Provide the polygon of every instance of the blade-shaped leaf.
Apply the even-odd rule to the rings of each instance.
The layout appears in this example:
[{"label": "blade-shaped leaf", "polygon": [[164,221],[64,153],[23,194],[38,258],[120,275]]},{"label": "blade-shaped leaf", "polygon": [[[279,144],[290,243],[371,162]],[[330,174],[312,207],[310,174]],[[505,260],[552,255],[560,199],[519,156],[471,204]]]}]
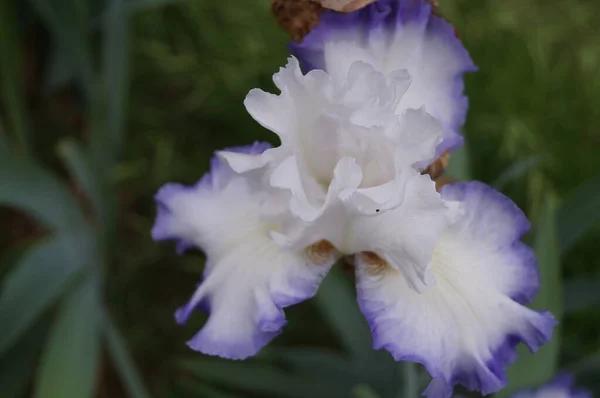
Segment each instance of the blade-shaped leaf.
[{"label": "blade-shaped leaf", "polygon": [[0,204],[21,209],[34,217],[45,225],[58,231],[68,231],[83,230],[87,228],[87,222],[76,201],[67,189],[65,185],[49,172],[29,160],[5,157],[0,159]]},{"label": "blade-shaped leaf", "polygon": [[356,398],[380,398],[378,394],[367,384],[359,384],[352,389],[352,396]]},{"label": "blade-shaped leaf", "polygon": [[9,138],[6,134],[6,131],[3,125],[3,121],[0,117],[0,159],[3,158],[7,158],[12,155],[11,154],[11,143]]},{"label": "blade-shaped leaf", "polygon": [[128,351],[126,343],[108,313],[104,311],[104,329],[109,354],[115,366],[123,381],[130,398],[149,398],[150,396],[143,383],[140,375],[136,368],[135,364]]},{"label": "blade-shaped leaf", "polygon": [[333,374],[339,374],[346,378],[352,378],[354,371],[352,363],[346,358],[335,352],[328,350],[317,348],[292,347],[288,348],[276,347],[272,348],[268,347],[259,353],[260,358],[270,362],[282,363],[295,370],[307,372],[314,372],[315,370],[321,373],[325,372],[330,376]]},{"label": "blade-shaped leaf", "polygon": [[129,85],[129,17],[124,0],[110,0],[107,7],[108,11],[104,19],[103,70],[104,84],[100,87],[105,88],[101,95],[102,101],[96,101],[95,106],[106,106],[103,120],[95,119],[92,129],[91,147],[93,157],[101,170],[106,171],[112,169],[122,145],[125,123]]},{"label": "blade-shaped leaf", "polygon": [[86,153],[74,140],[68,139],[60,143],[58,147],[59,154],[65,162],[71,174],[75,180],[83,189],[93,206],[97,222],[100,226],[103,243],[108,250],[110,247],[111,241],[115,234],[116,218],[116,195],[111,188],[108,183],[93,166]]},{"label": "blade-shaped leaf", "polygon": [[202,380],[211,382],[215,384],[229,387],[266,396],[294,398],[304,398],[308,397],[317,398],[325,398],[349,396],[351,391],[344,386],[340,386],[323,376],[313,375],[309,377],[291,373],[254,361],[236,362],[201,358],[190,360],[183,360],[179,362],[179,367]]},{"label": "blade-shaped leaf", "polygon": [[17,17],[14,8],[16,4],[15,2],[4,1],[0,3],[0,38],[0,79],[2,82],[2,88],[1,92],[11,131],[17,138],[20,150],[27,155],[31,150],[31,138],[29,132],[28,120],[24,95],[22,69],[20,62],[19,40],[17,32]]},{"label": "blade-shaped leaf", "polygon": [[[539,223],[536,229],[535,248],[540,272],[541,284],[540,291],[530,307],[539,310],[550,310],[559,322],[562,316],[562,307],[560,255],[556,222],[556,207],[554,198],[550,197],[547,202]],[[560,344],[560,335],[558,325],[554,331],[553,339],[533,355],[520,347],[518,361],[508,369],[508,377],[509,383],[508,387],[496,394],[501,397],[507,397],[514,391],[522,388],[540,385],[550,380],[554,375],[557,369]]]},{"label": "blade-shaped leaf", "polygon": [[600,304],[600,277],[596,276],[587,278],[581,277],[566,281],[564,285],[564,309],[565,313],[596,307]]},{"label": "blade-shaped leaf", "polygon": [[42,317],[20,340],[17,344],[13,345],[5,354],[0,357],[0,389],[2,396],[14,398],[23,397],[25,392],[31,381],[42,346],[44,337],[47,333],[49,323],[47,317]]},{"label": "blade-shaped leaf", "polygon": [[205,383],[198,382],[197,380],[183,379],[177,385],[194,394],[194,396],[200,397],[213,398],[242,398],[241,396],[226,392],[211,386]]},{"label": "blade-shaped leaf", "polygon": [[515,180],[524,175],[531,170],[537,167],[542,162],[542,157],[538,155],[533,155],[517,161],[500,174],[497,178],[491,185],[498,190],[502,190],[507,184]]},{"label": "blade-shaped leaf", "polygon": [[66,298],[51,331],[40,366],[35,391],[35,398],[63,398],[67,397],[90,398],[94,396],[99,354],[101,310],[98,283],[95,273],[92,273]]},{"label": "blade-shaped leaf", "polygon": [[2,293],[0,300],[0,353],[6,350],[32,323],[35,319],[63,293],[68,284],[86,268],[86,262],[95,252],[90,235],[84,234],[78,235],[60,235],[37,245],[26,253],[14,269],[6,278],[2,287]]},{"label": "blade-shaped leaf", "polygon": [[566,199],[559,208],[557,218],[560,248],[562,253],[568,250],[593,226],[600,220],[600,181],[600,175],[586,183],[577,189],[570,195]]},{"label": "blade-shaped leaf", "polygon": [[361,381],[366,382],[382,396],[388,396],[390,391],[396,391],[396,385],[389,380],[393,380],[396,370],[396,365],[389,353],[383,350],[373,351],[371,333],[367,322],[359,309],[353,287],[350,282],[351,277],[346,276],[339,267],[334,267],[321,285],[315,300],[319,309],[332,330],[336,332],[337,337],[351,356],[350,360],[355,374],[360,375]]},{"label": "blade-shaped leaf", "polygon": [[352,287],[340,267],[333,267],[329,275],[325,278],[320,287],[315,299],[316,304],[329,326],[335,331],[338,337],[347,351],[357,358],[365,358],[370,356],[372,352],[372,343],[370,331],[367,323],[360,311]]},{"label": "blade-shaped leaf", "polygon": [[56,41],[57,45],[61,48],[61,52],[68,56],[73,65],[83,87],[90,93],[93,80],[93,71],[91,54],[87,41],[89,14],[86,1],[52,0],[32,0],[30,3],[37,14],[42,18],[49,28],[52,35]]},{"label": "blade-shaped leaf", "polygon": [[402,382],[402,386],[398,393],[398,398],[416,398],[420,396],[419,385],[419,375],[416,364],[409,362],[399,362],[397,367],[402,376],[401,378]]}]

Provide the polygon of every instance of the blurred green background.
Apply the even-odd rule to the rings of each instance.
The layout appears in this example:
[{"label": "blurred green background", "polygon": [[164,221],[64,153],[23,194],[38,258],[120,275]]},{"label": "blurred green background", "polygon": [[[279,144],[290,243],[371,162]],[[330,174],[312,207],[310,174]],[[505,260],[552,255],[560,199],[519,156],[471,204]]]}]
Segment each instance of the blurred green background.
[{"label": "blurred green background", "polygon": [[[0,145],[0,396],[45,398],[128,397],[181,397],[414,398],[429,380],[420,367],[394,363],[385,352],[372,352],[368,327],[356,308],[351,278],[339,269],[327,278],[315,299],[287,310],[289,323],[284,334],[254,359],[241,362],[219,360],[191,352],[184,344],[201,326],[205,316],[199,313],[184,328],[174,324],[173,311],[188,300],[200,278],[204,258],[200,252],[177,257],[171,243],[154,244],[149,235],[155,212],[152,196],[167,181],[193,183],[205,172],[214,149],[275,138],[246,114],[242,98],[255,86],[274,92],[271,76],[285,63],[288,37],[277,26],[269,11],[269,0],[27,0],[0,1],[0,80],[1,100]],[[535,356],[524,354],[509,370],[510,387],[496,395],[505,397],[517,389],[546,382],[559,370],[574,371],[579,384],[600,393],[600,266],[598,251],[600,234],[600,9],[597,0],[441,0],[441,13],[454,23],[480,70],[466,78],[471,107],[465,129],[467,147],[453,156],[448,174],[461,179],[478,179],[494,186],[515,200],[527,213],[535,226],[526,239],[537,249],[544,286],[532,306],[552,310],[561,321],[556,337]]]}]

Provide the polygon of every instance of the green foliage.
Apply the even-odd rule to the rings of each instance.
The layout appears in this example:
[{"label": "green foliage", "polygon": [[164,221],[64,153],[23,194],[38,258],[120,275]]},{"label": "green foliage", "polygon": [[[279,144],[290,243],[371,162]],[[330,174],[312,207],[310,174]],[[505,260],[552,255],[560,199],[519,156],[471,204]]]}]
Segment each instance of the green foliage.
[{"label": "green foliage", "polygon": [[[540,272],[541,288],[531,305],[533,309],[549,311],[555,316],[556,320],[560,323],[562,316],[562,296],[561,277],[560,254],[558,240],[558,232],[556,222],[556,208],[555,201],[550,197],[547,202],[539,223],[539,227],[535,239],[534,247],[536,252]],[[502,397],[508,397],[519,389],[535,387],[550,381],[559,368],[560,326],[556,326],[552,340],[540,348],[538,352],[533,354],[522,349],[516,363],[509,368],[508,374],[509,386],[495,395]]]},{"label": "green foliage", "polygon": [[[172,311],[189,297],[202,271],[201,256],[174,257],[171,246],[154,244],[148,237],[154,215],[153,194],[164,181],[195,182],[205,170],[214,149],[274,138],[248,116],[241,101],[253,86],[272,91],[271,75],[286,62],[286,35],[278,29],[268,10],[268,2],[167,0],[31,0],[0,5],[0,69],[2,110],[0,124],[0,206],[21,211],[1,236],[12,255],[1,256],[0,335],[0,392],[8,397],[93,398],[101,388],[108,396],[151,397],[296,397],[415,398],[428,381],[420,365],[395,363],[386,352],[372,350],[371,333],[356,304],[354,286],[339,268],[327,276],[315,300],[288,309],[289,330],[253,360],[234,362],[190,354],[183,343],[200,324],[180,329],[172,321]],[[456,25],[480,70],[466,79],[471,108],[465,130],[467,147],[453,154],[448,175],[461,180],[476,179],[495,185],[525,209],[534,226],[530,237],[538,256],[543,286],[532,308],[552,311],[561,323],[552,342],[533,355],[524,352],[509,370],[510,386],[497,395],[507,396],[516,389],[547,381],[562,367],[574,371],[582,383],[600,393],[600,341],[597,331],[600,268],[597,251],[600,192],[597,155],[600,96],[599,14],[593,1],[489,0],[442,0],[443,13]],[[13,227],[31,222],[42,228],[19,241]],[[68,124],[72,108],[84,122],[78,128]],[[37,35],[35,56],[28,55],[26,41]],[[56,109],[66,91],[71,105]],[[57,135],[47,122],[46,115],[61,127]]]},{"label": "green foliage", "polygon": [[47,341],[44,354],[41,359],[38,378],[34,397],[39,398],[79,397],[86,398],[95,396],[95,382],[100,354],[99,350],[101,313],[97,280],[93,275],[88,275],[87,279],[78,285],[76,289],[67,296],[62,304]]}]

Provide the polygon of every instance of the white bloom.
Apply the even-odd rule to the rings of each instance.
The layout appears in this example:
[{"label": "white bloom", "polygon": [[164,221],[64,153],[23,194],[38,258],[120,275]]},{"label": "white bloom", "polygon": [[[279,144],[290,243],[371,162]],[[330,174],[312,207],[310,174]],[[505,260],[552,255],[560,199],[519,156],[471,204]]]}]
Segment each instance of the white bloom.
[{"label": "white bloom", "polygon": [[438,122],[421,109],[400,109],[399,105],[410,83],[410,78],[403,69],[387,76],[362,61],[356,62],[348,69],[346,79],[334,78],[317,69],[303,76],[296,59],[291,57],[287,66],[274,76],[275,85],[282,91],[279,96],[252,89],[245,102],[248,111],[257,121],[277,134],[281,141],[281,146],[258,155],[221,152],[220,156],[238,173],[263,171],[262,180],[266,190],[280,189],[289,192],[289,210],[294,219],[274,234],[279,244],[298,249],[320,240],[330,241],[344,255],[371,250],[384,258],[395,268],[404,270],[415,288],[420,289],[427,278],[427,269],[435,243],[448,222],[447,209],[429,177],[420,174],[418,163],[431,158],[443,132]]},{"label": "white bloom", "polygon": [[[219,152],[210,174],[193,187],[168,184],[157,193],[159,212],[153,232],[154,239],[177,239],[179,250],[196,245],[208,255],[205,276],[189,303],[176,313],[179,322],[185,322],[192,310],[204,302],[210,309],[209,321],[189,343],[191,347],[204,353],[237,359],[252,355],[279,333],[285,322],[282,308],[313,296],[322,278],[340,254],[356,256],[358,302],[373,331],[375,348],[385,348],[397,359],[423,363],[434,379],[425,393],[431,398],[450,398],[455,383],[490,394],[506,384],[505,367],[516,357],[515,345],[524,341],[533,351],[550,338],[555,321],[550,314],[531,311],[523,305],[533,299],[539,284],[534,254],[518,240],[530,226],[522,212],[507,198],[480,183],[450,185],[438,194],[430,177],[419,173],[443,149],[447,149],[466,105],[462,100],[462,73],[471,60],[458,50],[446,51],[439,43],[457,43],[448,37],[448,26],[436,19],[431,22],[430,7],[422,0],[381,0],[369,6],[375,19],[373,34],[354,35],[334,24],[331,36],[317,37],[325,69],[303,74],[295,57],[273,77],[280,95],[252,89],[244,103],[254,119],[278,136],[282,145],[273,149],[261,144]],[[407,64],[401,54],[392,53],[389,43],[406,43],[414,50]],[[394,29],[384,22],[390,15],[398,18]],[[423,86],[422,72],[433,79]],[[354,21],[352,14],[345,14],[344,23]],[[412,72],[418,76],[413,90]],[[449,72],[436,75],[437,67]],[[365,16],[359,10],[356,21]]]}]

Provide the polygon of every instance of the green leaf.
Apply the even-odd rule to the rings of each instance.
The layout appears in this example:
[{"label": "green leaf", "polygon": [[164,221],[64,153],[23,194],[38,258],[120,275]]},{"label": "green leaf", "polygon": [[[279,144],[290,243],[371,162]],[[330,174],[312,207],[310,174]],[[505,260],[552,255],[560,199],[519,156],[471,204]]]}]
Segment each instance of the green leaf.
[{"label": "green leaf", "polygon": [[359,384],[352,389],[352,396],[355,398],[379,398],[379,395],[367,384]]},{"label": "green leaf", "polygon": [[242,398],[241,396],[222,391],[205,383],[198,382],[197,380],[184,379],[178,382],[178,386],[182,386],[186,390],[192,392],[195,396],[199,397],[214,398]]},{"label": "green leaf", "polygon": [[351,357],[349,359],[356,375],[360,375],[361,381],[366,382],[381,395],[386,396],[392,391],[397,391],[395,384],[390,382],[394,378],[396,371],[396,363],[386,351],[375,351],[372,347],[372,336],[367,322],[358,307],[354,286],[348,281],[352,278],[345,275],[340,267],[334,267],[321,285],[315,299],[316,304],[331,329],[336,333],[337,337]]},{"label": "green leaf", "polygon": [[337,376],[348,379],[354,377],[354,373],[353,364],[346,358],[335,352],[319,348],[289,347],[290,348],[276,347],[268,347],[259,353],[260,358],[270,362],[284,363],[287,367],[296,370],[310,373],[316,371],[322,374],[327,374],[328,377]]},{"label": "green leaf", "polygon": [[415,363],[407,362],[401,362],[397,364],[397,365],[402,375],[402,387],[398,394],[398,398],[417,398],[420,396],[419,385],[419,375],[417,370],[417,366]]},{"label": "green leaf", "polygon": [[600,188],[600,175],[590,181],[579,187],[566,198],[558,210],[557,220],[559,233],[559,239],[561,254],[570,249],[586,232],[600,220]]},{"label": "green leaf", "polygon": [[87,222],[76,201],[64,184],[49,172],[29,160],[5,157],[0,159],[0,205],[4,205],[18,208],[28,213],[47,226],[57,231],[66,231],[83,230],[87,228]]},{"label": "green leaf", "polygon": [[109,0],[108,5],[108,11],[104,20],[103,67],[103,90],[102,95],[103,101],[96,102],[95,106],[105,105],[104,120],[93,125],[91,142],[93,158],[103,171],[108,171],[112,169],[122,146],[125,126],[125,118],[127,107],[127,101],[129,89],[129,58],[130,50],[129,17],[123,0]]},{"label": "green leaf", "polygon": [[130,398],[149,398],[150,396],[143,383],[141,376],[136,368],[135,364],[128,351],[126,342],[115,325],[109,314],[105,310],[104,315],[104,331],[107,344],[108,352],[115,366],[123,381]]},{"label": "green leaf", "polygon": [[16,267],[5,279],[0,300],[0,317],[2,324],[0,331],[0,353],[4,352],[36,319],[47,308],[61,295],[72,280],[84,270],[87,260],[94,252],[93,243],[89,235],[82,234],[76,235],[63,235],[52,238],[34,247],[27,252]]},{"label": "green leaf", "polygon": [[315,299],[315,303],[329,325],[331,329],[335,331],[339,339],[347,351],[357,358],[365,358],[371,356],[372,352],[372,340],[368,324],[359,310],[353,288],[344,274],[340,267],[333,267],[329,275],[325,278],[320,287]]},{"label": "green leaf", "polygon": [[500,174],[497,178],[491,185],[498,190],[502,190],[507,184],[516,180],[520,177],[524,175],[531,170],[537,167],[541,163],[542,159],[539,155],[533,155],[517,161]]},{"label": "green leaf", "polygon": [[47,25],[61,52],[67,56],[73,65],[75,70],[82,85],[89,95],[91,92],[93,77],[93,67],[90,49],[87,42],[88,36],[89,11],[87,8],[87,1],[55,0],[31,0],[30,4],[38,15],[42,18]]},{"label": "green leaf", "polygon": [[62,89],[76,79],[76,74],[74,66],[63,48],[57,45],[53,45],[49,51],[48,60],[47,59],[48,66],[45,68],[45,72],[43,78],[43,94],[49,96],[56,90]]},{"label": "green leaf", "polygon": [[104,246],[108,249],[115,234],[116,224],[116,206],[115,202],[116,196],[108,183],[97,171],[87,157],[87,155],[79,145],[73,139],[66,139],[59,144],[58,149],[59,154],[66,164],[69,171],[76,182],[80,185],[93,206],[97,222],[100,226],[101,234]]},{"label": "green leaf", "polygon": [[196,359],[179,361],[179,366],[187,372],[202,380],[210,382],[216,385],[220,385],[258,394],[276,397],[297,398],[322,398],[341,397],[350,395],[350,389],[345,386],[340,386],[326,377],[317,375],[307,376],[291,373],[272,367],[257,361],[234,362],[222,360],[200,358]]},{"label": "green leaf", "polygon": [[595,307],[600,303],[600,277],[596,276],[594,277],[578,277],[578,278],[566,281],[564,287],[564,309],[565,313],[582,310]]},{"label": "green leaf", "polygon": [[11,131],[17,138],[21,152],[27,154],[31,152],[31,140],[28,123],[28,119],[24,94],[21,60],[20,41],[17,30],[18,25],[14,7],[16,3],[8,1],[2,1],[0,4],[0,32],[0,79],[2,82],[2,95],[5,108]]},{"label": "green leaf", "polygon": [[129,12],[138,12],[143,11],[147,9],[156,8],[180,2],[183,0],[132,0],[127,3],[127,8]]},{"label": "green leaf", "polygon": [[67,397],[90,398],[95,395],[95,387],[100,351],[100,328],[101,312],[98,281],[96,274],[92,273],[68,296],[62,305],[60,311],[51,331],[40,366],[34,398],[63,398]]},{"label": "green leaf", "polygon": [[[558,241],[558,233],[556,223],[556,200],[550,196],[547,201],[538,225],[536,229],[537,233],[534,246],[536,253],[540,272],[541,284],[540,291],[530,306],[537,310],[550,310],[559,323],[562,317],[562,295],[560,257]],[[498,393],[498,397],[507,397],[513,392],[519,389],[540,385],[550,380],[554,375],[558,366],[560,343],[560,333],[558,325],[554,331],[553,339],[541,348],[537,353],[531,354],[520,346],[518,361],[508,369],[508,377],[509,383],[508,387]]]},{"label": "green leaf", "polygon": [[48,321],[43,317],[20,340],[17,344],[13,345],[0,359],[0,390],[3,396],[12,398],[23,397],[25,392],[31,381],[37,362],[44,338],[48,330]]},{"label": "green leaf", "polygon": [[11,143],[9,138],[6,134],[2,121],[1,117],[0,119],[0,159],[4,158],[8,158],[11,154]]}]

